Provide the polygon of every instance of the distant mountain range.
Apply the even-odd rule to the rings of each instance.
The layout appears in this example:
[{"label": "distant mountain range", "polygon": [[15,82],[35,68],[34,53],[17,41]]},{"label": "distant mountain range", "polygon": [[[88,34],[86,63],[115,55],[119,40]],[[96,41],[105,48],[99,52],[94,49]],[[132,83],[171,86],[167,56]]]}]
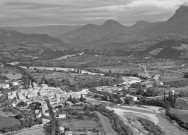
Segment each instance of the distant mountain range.
[{"label": "distant mountain range", "polygon": [[55,43],[59,43],[63,45],[67,45],[65,42],[72,45],[72,47],[79,48],[79,47],[84,48],[92,47],[95,48],[100,48],[115,47],[131,45],[135,44],[140,45],[145,45],[152,42],[152,44],[161,41],[171,39],[175,39],[188,38],[188,6],[183,5],[178,8],[173,16],[166,21],[162,22],[158,22],[152,23],[144,21],[138,21],[135,25],[131,26],[125,26],[114,20],[108,20],[101,25],[91,24],[80,26],[53,25],[51,26],[27,27],[5,27],[2,29],[0,29],[0,41],[4,41],[4,40],[8,41],[17,42],[32,42]]},{"label": "distant mountain range", "polygon": [[79,28],[64,34],[56,36],[59,38],[69,43],[76,45],[94,45],[96,46],[107,45],[111,43],[117,44],[118,43],[125,43],[135,41],[147,41],[160,38],[162,39],[177,38],[184,38],[188,37],[188,7],[183,5],[177,9],[175,13],[171,18],[164,22],[157,22],[153,23],[142,21],[137,22],[135,25],[128,27],[125,26],[116,21],[112,20],[107,20],[104,24],[100,25],[91,24],[85,25]]}]

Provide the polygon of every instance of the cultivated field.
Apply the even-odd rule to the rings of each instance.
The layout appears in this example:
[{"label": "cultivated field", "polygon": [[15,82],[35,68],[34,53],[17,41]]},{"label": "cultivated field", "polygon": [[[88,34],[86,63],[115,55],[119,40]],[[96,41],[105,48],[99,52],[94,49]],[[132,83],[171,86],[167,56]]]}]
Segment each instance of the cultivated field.
[{"label": "cultivated field", "polygon": [[40,128],[27,129],[23,131],[17,133],[14,135],[45,135],[45,134],[42,127],[38,127]]},{"label": "cultivated field", "polygon": [[118,134],[112,127],[109,119],[101,114],[97,112],[97,114],[100,119],[101,123],[103,127],[103,129],[107,135],[118,135]]}]

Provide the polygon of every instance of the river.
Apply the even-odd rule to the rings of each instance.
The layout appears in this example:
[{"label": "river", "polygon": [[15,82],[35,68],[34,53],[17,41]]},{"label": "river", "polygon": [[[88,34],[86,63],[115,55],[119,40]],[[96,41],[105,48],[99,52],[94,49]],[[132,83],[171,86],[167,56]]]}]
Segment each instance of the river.
[{"label": "river", "polygon": [[[108,102],[97,100],[92,98],[86,97],[89,102],[93,104],[103,104],[104,106],[109,107],[113,109],[121,109],[127,111],[125,112],[130,111],[130,112],[134,111],[135,112],[155,115],[158,120],[158,124],[162,129],[165,133],[165,135],[188,135],[188,132],[184,131],[180,129],[176,126],[172,124],[172,123],[168,121],[163,113],[157,113],[154,111],[148,111],[146,108],[144,111],[144,107],[140,106],[135,108],[131,106],[126,106],[118,105]],[[138,132],[135,130],[134,133]],[[134,128],[132,128],[133,129],[134,131]]]}]

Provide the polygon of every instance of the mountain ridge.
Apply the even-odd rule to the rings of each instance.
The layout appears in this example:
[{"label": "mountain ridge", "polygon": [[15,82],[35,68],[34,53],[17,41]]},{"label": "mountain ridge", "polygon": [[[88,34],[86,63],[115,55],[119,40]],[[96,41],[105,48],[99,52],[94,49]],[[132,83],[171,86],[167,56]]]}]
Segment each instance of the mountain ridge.
[{"label": "mountain ridge", "polygon": [[[187,37],[188,35],[188,7],[183,5],[176,10],[176,11],[174,15],[167,20],[163,22],[156,22],[152,23],[145,21],[139,21],[132,26],[125,26],[118,22],[114,20],[109,20],[105,21],[102,25],[96,25],[97,27],[96,28],[92,27],[90,27],[90,25],[84,25],[83,27],[78,28],[80,30],[80,34],[76,29],[74,30],[59,36],[59,38],[68,42],[75,45],[82,44],[88,44],[88,42],[98,41],[103,39],[105,40],[103,41],[108,43],[110,39],[112,42],[114,38],[115,39],[119,39],[121,43],[122,42],[126,42],[135,39],[132,37],[139,37],[139,39],[145,39],[156,38],[161,37],[159,38],[167,37],[172,38],[176,37],[178,38],[182,36],[183,37]],[[85,27],[86,26],[88,26],[88,31]],[[81,28],[85,28],[82,32],[83,29]],[[77,33],[75,36],[75,32]]]}]

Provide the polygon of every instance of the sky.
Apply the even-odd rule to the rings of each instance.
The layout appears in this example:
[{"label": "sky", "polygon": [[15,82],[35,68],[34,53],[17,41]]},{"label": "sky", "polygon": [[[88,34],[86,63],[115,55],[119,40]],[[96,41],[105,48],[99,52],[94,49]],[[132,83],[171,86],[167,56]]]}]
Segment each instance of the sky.
[{"label": "sky", "polygon": [[175,11],[180,5],[184,4],[187,0],[0,0],[0,26],[27,26],[50,25],[62,24],[71,25],[79,25],[91,23],[98,24],[102,24],[105,20],[112,19],[118,21],[125,25],[132,25],[139,21],[146,21],[153,22],[164,21],[171,17],[175,12]]}]

